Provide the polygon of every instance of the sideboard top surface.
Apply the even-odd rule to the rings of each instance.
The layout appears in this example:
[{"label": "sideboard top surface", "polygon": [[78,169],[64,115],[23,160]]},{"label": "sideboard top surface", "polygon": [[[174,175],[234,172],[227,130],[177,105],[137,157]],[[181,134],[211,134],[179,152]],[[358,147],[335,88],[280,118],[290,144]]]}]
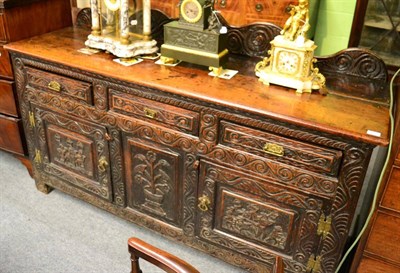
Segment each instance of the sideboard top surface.
[{"label": "sideboard top surface", "polygon": [[[126,67],[111,60],[116,57],[103,52],[87,55],[77,51],[82,48],[89,32],[83,29],[75,28],[67,28],[62,30],[50,33],[25,40],[12,43],[5,46],[8,50],[51,61],[67,66],[120,80],[211,103],[237,110],[243,110],[259,115],[287,122],[293,124],[376,145],[387,145],[389,130],[389,110],[387,105],[370,100],[360,100],[338,95],[334,88],[344,88],[343,84],[337,87],[332,83],[328,89],[332,93],[324,96],[317,93],[297,95],[294,90],[274,85],[268,86],[263,85],[254,74],[250,75],[238,74],[230,80],[208,77],[209,70],[205,67],[179,65],[175,67],[169,67],[157,65],[152,61],[147,60],[134,66]],[[368,130],[380,133],[380,137],[373,136],[368,134]],[[343,83],[343,75],[337,75]],[[329,76],[330,81],[334,80]]]}]

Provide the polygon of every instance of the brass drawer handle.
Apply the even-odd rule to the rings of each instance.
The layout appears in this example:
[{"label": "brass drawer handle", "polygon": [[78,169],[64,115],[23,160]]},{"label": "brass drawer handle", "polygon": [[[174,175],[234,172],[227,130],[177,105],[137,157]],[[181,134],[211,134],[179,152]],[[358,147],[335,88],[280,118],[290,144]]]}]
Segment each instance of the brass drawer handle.
[{"label": "brass drawer handle", "polygon": [[259,3],[260,4],[256,4],[255,7],[256,11],[258,12],[262,12],[263,10],[263,5]]},{"label": "brass drawer handle", "polygon": [[145,116],[152,119],[156,118],[157,114],[157,111],[147,108],[144,109]]},{"label": "brass drawer handle", "polygon": [[227,4],[227,2],[226,4],[227,0],[221,0],[220,5],[220,7],[225,8]]},{"label": "brass drawer handle", "polygon": [[281,146],[276,144],[270,143],[266,143],[264,147],[263,148],[264,152],[274,155],[279,156],[283,156],[284,154],[284,150],[283,146]]},{"label": "brass drawer handle", "polygon": [[106,156],[102,156],[99,160],[98,166],[98,170],[103,173],[104,172],[106,172],[108,165],[108,163],[105,157]]},{"label": "brass drawer handle", "polygon": [[48,85],[48,88],[54,91],[59,92],[61,91],[61,84],[56,81],[50,81]]},{"label": "brass drawer handle", "polygon": [[204,195],[200,197],[199,196],[198,201],[199,201],[198,206],[199,209],[204,212],[208,211],[209,207],[211,203],[210,199],[205,195]]}]

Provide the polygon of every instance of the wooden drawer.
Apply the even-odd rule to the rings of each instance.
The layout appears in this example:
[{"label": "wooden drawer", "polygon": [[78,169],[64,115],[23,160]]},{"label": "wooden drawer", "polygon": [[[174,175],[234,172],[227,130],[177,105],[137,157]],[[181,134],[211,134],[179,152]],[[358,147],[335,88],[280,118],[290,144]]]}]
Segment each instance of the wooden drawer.
[{"label": "wooden drawer", "polygon": [[357,273],[398,273],[400,272],[400,268],[396,266],[386,263],[383,262],[377,259],[367,257],[363,257],[363,258],[360,264],[357,269]]},{"label": "wooden drawer", "polygon": [[18,113],[16,104],[16,100],[13,88],[13,82],[8,81],[0,80],[0,113],[10,115],[16,117],[18,117]]},{"label": "wooden drawer", "polygon": [[365,249],[369,253],[378,255],[384,259],[400,264],[400,243],[399,245],[400,237],[399,229],[400,223],[400,218],[378,211],[377,215],[370,233],[369,239]]},{"label": "wooden drawer", "polygon": [[8,117],[0,114],[0,149],[2,149],[17,154],[24,155],[24,146],[22,140],[22,129],[21,120],[19,119]]},{"label": "wooden drawer", "polygon": [[27,85],[34,88],[45,91],[58,93],[71,98],[78,101],[93,105],[93,91],[92,84],[78,80],[69,78],[59,75],[48,72],[43,71],[29,67],[26,68],[27,81]]},{"label": "wooden drawer", "polygon": [[195,135],[198,135],[199,119],[199,114],[195,112],[177,107],[154,101],[122,93],[114,90],[110,90],[110,109],[114,111],[150,121],[154,121],[161,125],[174,129]]},{"label": "wooden drawer", "polygon": [[0,76],[12,80],[13,78],[12,68],[11,65],[8,51],[7,51],[2,47],[4,46],[0,46]]},{"label": "wooden drawer", "polygon": [[3,43],[7,43],[7,34],[5,26],[5,22],[4,13],[3,14],[1,10],[0,12],[0,42]]},{"label": "wooden drawer", "polygon": [[282,27],[289,16],[285,11],[288,5],[292,3],[296,5],[298,1],[288,0],[251,0],[247,1],[246,10],[246,14],[247,22],[250,23],[258,21],[271,22],[281,27]]},{"label": "wooden drawer", "polygon": [[386,208],[395,210],[400,213],[400,168],[396,167],[392,167],[392,169],[390,177],[387,185],[385,191],[381,205],[381,206],[386,207]]},{"label": "wooden drawer", "polygon": [[231,25],[240,26],[245,24],[245,16],[243,16],[243,6],[246,4],[240,1],[233,1],[227,0],[225,1],[217,1],[217,3],[215,3],[215,9],[219,11],[225,20]]},{"label": "wooden drawer", "polygon": [[151,8],[153,9],[157,9],[163,12],[172,18],[178,18],[179,16],[179,10],[178,3],[179,5],[179,0],[163,1],[161,1],[151,0]]},{"label": "wooden drawer", "polygon": [[270,133],[261,131],[224,121],[221,121],[220,143],[227,146],[247,152],[299,167],[313,171],[330,175],[335,177],[338,172],[342,156],[342,152],[313,145],[294,140]]}]

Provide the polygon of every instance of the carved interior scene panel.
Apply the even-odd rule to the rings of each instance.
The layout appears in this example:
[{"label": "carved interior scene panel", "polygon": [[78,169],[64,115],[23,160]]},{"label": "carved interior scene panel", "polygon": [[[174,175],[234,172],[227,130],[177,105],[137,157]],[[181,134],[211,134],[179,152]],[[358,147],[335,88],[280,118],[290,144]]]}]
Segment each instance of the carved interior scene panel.
[{"label": "carved interior scene panel", "polygon": [[182,226],[182,193],[183,165],[184,155],[179,151],[175,149],[171,149],[155,143],[148,143],[136,138],[130,137],[125,135],[123,138],[126,175],[126,183],[127,205],[131,208],[178,227]]},{"label": "carved interior scene panel", "polygon": [[229,248],[258,260],[268,263],[273,261],[274,253],[279,253],[285,257],[285,262],[289,272],[298,272],[299,267],[304,269],[311,255],[317,254],[321,235],[317,232],[319,220],[323,214],[330,210],[330,205],[328,200],[287,189],[264,180],[226,167],[202,160],[200,164],[198,199],[199,210],[197,220],[197,234],[201,239],[223,247]]},{"label": "carved interior scene panel", "polygon": [[109,152],[109,144],[106,139],[107,137],[107,129],[103,126],[90,123],[74,118],[65,116],[51,111],[47,109],[32,105],[32,123],[35,129],[37,147],[35,149],[35,162],[41,164],[44,171],[64,181],[110,201],[112,200],[111,179],[110,170],[111,166]]}]

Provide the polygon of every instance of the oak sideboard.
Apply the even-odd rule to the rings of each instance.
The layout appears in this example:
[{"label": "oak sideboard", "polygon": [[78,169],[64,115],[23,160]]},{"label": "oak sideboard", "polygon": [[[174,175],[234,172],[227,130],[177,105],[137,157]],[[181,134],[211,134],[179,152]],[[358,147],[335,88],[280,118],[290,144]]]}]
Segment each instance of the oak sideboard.
[{"label": "oak sideboard", "polygon": [[92,204],[130,221],[253,272],[270,272],[277,255],[282,257],[286,272],[334,272],[346,242],[373,147],[388,145],[389,114],[386,82],[387,74],[383,62],[368,52],[356,49],[343,51],[333,56],[318,59],[317,65],[327,78],[327,96],[316,93],[299,95],[287,88],[262,85],[254,75],[254,67],[259,58],[231,55],[227,67],[239,69],[239,74],[229,80],[210,77],[207,68],[183,63],[175,67],[159,66],[149,59],[130,67],[125,67],[113,61],[113,56],[104,52],[88,55],[78,52],[90,31],[80,28],[68,28],[6,45],[11,54],[22,118],[37,188],[46,193],[55,188]]}]

